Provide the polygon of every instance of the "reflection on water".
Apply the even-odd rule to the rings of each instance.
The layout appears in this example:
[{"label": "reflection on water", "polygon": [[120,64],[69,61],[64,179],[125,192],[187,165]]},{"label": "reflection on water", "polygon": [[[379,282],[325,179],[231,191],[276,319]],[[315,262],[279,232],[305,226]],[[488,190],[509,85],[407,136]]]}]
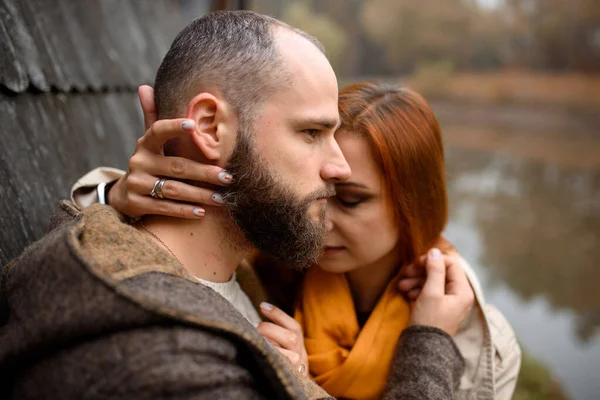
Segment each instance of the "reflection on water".
[{"label": "reflection on water", "polygon": [[[475,149],[453,144],[451,137],[446,151],[450,205],[450,221],[446,234],[472,264],[482,281],[487,300],[498,306],[512,323],[524,349],[548,366],[572,399],[597,399],[600,395],[600,247],[600,167],[583,168],[523,156],[523,152],[497,152],[490,148]],[[563,150],[557,145],[556,152]]]}]

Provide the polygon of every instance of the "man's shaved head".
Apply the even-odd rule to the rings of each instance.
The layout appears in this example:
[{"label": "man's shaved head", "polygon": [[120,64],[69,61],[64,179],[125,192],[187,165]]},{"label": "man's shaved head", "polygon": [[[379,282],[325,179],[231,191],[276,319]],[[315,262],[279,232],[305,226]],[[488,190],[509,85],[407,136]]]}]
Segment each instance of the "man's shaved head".
[{"label": "man's shaved head", "polygon": [[285,29],[294,32],[310,41],[324,53],[322,45],[313,37],[276,19],[249,11],[221,11],[207,14],[193,21],[177,35],[157,72],[154,88],[159,119],[181,117],[185,115],[187,104],[195,95],[210,88],[218,89],[234,108],[241,123],[252,120],[253,110],[259,105],[276,89],[285,86],[292,79],[290,72],[286,68],[276,44],[275,34],[278,29]]}]

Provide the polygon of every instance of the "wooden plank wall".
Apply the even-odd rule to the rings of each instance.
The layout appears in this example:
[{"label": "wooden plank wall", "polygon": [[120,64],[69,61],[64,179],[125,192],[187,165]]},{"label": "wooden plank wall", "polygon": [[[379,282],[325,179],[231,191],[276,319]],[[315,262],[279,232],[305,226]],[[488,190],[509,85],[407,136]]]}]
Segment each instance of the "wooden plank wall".
[{"label": "wooden plank wall", "polygon": [[137,99],[137,86],[153,82],[156,69],[174,37],[187,22],[215,7],[211,0],[0,0],[0,267],[19,254],[24,247],[42,236],[52,211],[60,199],[67,198],[71,184],[85,172],[100,165],[110,165],[124,168],[143,127]]}]

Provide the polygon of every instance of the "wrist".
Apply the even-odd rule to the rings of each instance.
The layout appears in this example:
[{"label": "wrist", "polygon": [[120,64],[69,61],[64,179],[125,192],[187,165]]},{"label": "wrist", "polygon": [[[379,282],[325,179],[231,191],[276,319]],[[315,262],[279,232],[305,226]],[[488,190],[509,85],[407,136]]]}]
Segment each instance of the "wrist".
[{"label": "wrist", "polygon": [[456,334],[457,329],[454,329],[454,327],[447,324],[442,324],[439,320],[429,319],[417,319],[419,320],[412,319],[409,323],[409,327],[422,327],[431,328],[437,330],[442,331],[446,334],[452,337]]}]

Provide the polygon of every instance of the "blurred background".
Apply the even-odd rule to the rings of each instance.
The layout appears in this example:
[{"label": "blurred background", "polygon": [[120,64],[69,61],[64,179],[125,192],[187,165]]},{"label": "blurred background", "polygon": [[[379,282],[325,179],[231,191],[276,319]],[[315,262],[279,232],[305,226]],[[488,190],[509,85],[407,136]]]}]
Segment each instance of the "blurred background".
[{"label": "blurred background", "polygon": [[486,298],[505,314],[514,327],[525,354],[515,399],[564,399],[587,400],[600,398],[600,125],[600,0],[83,0],[0,0],[0,227],[0,266],[19,254],[25,246],[40,237],[58,199],[67,197],[72,183],[90,169],[104,164],[124,168],[143,126],[137,102],[137,86],[153,81],[155,70],[177,32],[190,20],[211,10],[245,8],[272,15],[309,32],[323,42],[342,86],[358,80],[375,79],[405,84],[425,95],[439,118],[445,141],[451,216],[446,235],[474,267],[482,282]]},{"label": "blurred background", "polygon": [[600,170],[600,0],[255,0],[247,2],[253,10],[273,15],[318,37],[324,44],[342,86],[354,81],[373,79],[403,83],[422,93],[430,102],[442,126],[446,148],[451,220],[445,233],[478,272],[487,300],[497,306],[513,324],[525,354],[516,399],[600,399]]}]

